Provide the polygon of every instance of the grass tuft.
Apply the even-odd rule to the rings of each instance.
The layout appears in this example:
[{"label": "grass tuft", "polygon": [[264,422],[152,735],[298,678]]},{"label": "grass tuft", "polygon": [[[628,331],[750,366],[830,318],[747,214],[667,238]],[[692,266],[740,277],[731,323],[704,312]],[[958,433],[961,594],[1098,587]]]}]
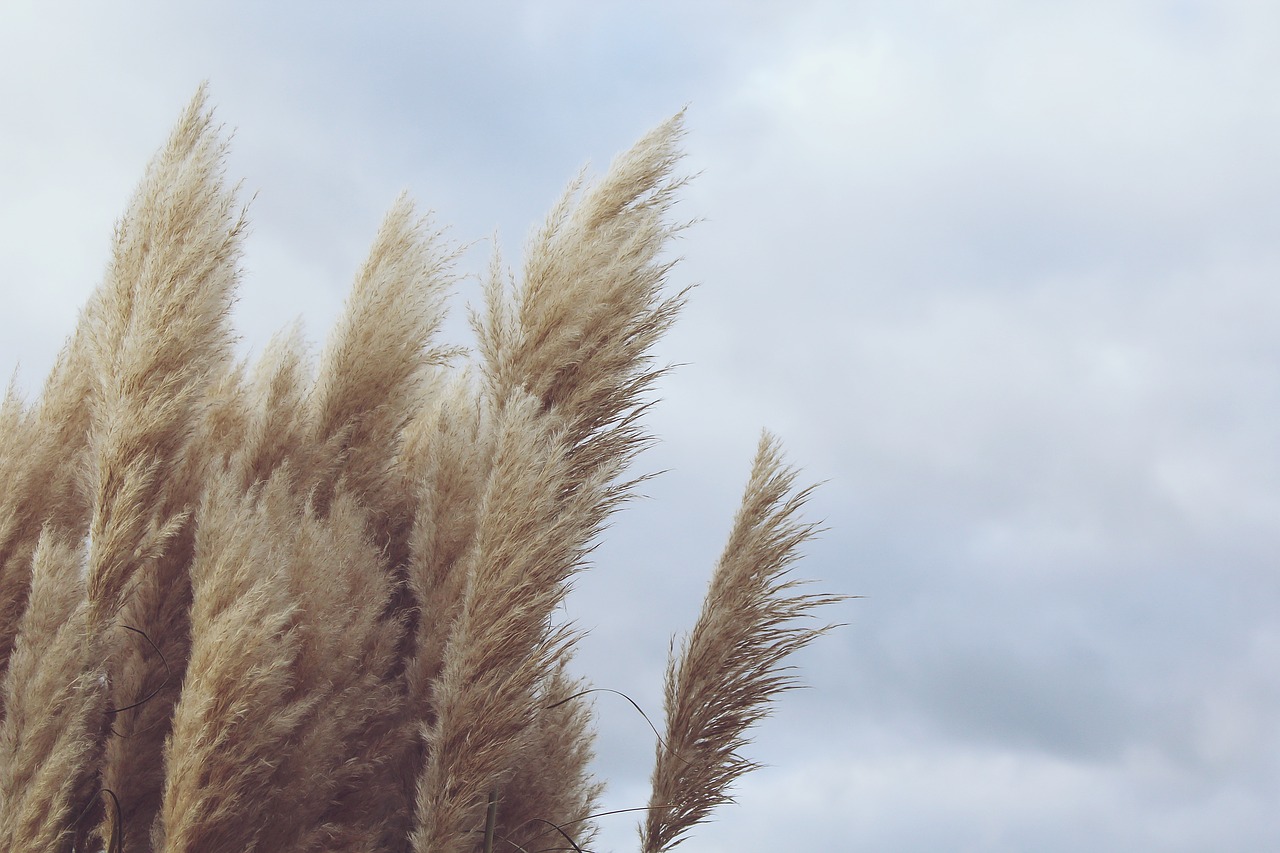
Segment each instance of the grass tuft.
[{"label": "grass tuft", "polygon": [[[106,273],[36,402],[28,406],[10,389],[0,404],[0,763],[0,849],[61,851],[412,851],[427,853],[591,848],[602,784],[593,774],[593,689],[570,667],[578,633],[555,615],[609,520],[647,475],[630,469],[651,438],[642,421],[662,369],[651,350],[677,317],[688,291],[670,288],[671,209],[680,190],[681,113],[648,133],[595,181],[575,180],[531,240],[518,278],[495,255],[475,324],[475,354],[439,342],[457,251],[406,196],[392,204],[324,350],[313,357],[297,328],[279,334],[255,363],[232,363],[229,323],[246,220],[223,176],[226,146],[201,88],[150,165],[116,231]],[[795,681],[784,661],[827,630],[802,621],[840,596],[804,594],[787,573],[815,528],[800,518],[809,494],[767,434],[698,621],[669,667],[665,715],[640,844],[646,853],[669,850],[724,802],[735,780],[756,766],[743,754],[751,727]]]}]

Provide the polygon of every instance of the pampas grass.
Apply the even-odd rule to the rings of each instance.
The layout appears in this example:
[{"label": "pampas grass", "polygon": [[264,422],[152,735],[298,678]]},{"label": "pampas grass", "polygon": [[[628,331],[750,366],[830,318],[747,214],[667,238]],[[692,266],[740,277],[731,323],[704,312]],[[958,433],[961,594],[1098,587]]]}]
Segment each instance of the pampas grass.
[{"label": "pampas grass", "polygon": [[811,489],[795,490],[796,472],[784,465],[778,441],[767,433],[762,437],[746,491],[725,550],[717,564],[700,616],[677,657],[673,656],[668,672],[665,695],[666,731],[653,774],[652,794],[641,840],[642,853],[657,853],[671,849],[693,827],[718,806],[730,801],[727,788],[741,775],[757,766],[739,752],[749,741],[746,731],[768,712],[772,698],[796,685],[781,662],[828,630],[795,624],[817,607],[841,600],[839,596],[799,594],[799,582],[786,577],[788,568],[799,557],[799,547],[814,534],[814,526],[796,520]]},{"label": "pampas grass", "polygon": [[[231,363],[229,318],[244,220],[222,176],[225,149],[201,89],[150,166],[117,230],[106,274],[36,403],[28,407],[11,389],[0,406],[0,763],[0,849],[31,851],[417,851],[590,849],[602,783],[591,775],[593,732],[589,688],[570,663],[579,634],[554,616],[611,517],[645,477],[630,468],[649,439],[641,420],[657,378],[650,350],[675,319],[687,293],[669,290],[670,210],[677,193],[681,114],[649,133],[595,182],[576,179],[532,238],[518,279],[495,255],[474,321],[476,355],[438,342],[457,251],[403,196],[390,209],[323,353],[313,358],[296,327],[277,336],[255,363]],[[743,755],[750,728],[793,683],[784,660],[823,632],[800,621],[839,597],[801,594],[786,573],[814,528],[798,518],[808,494],[767,435],[698,622],[669,667],[666,716],[639,846],[647,853],[669,850],[728,798],[732,783],[755,765]]]}]

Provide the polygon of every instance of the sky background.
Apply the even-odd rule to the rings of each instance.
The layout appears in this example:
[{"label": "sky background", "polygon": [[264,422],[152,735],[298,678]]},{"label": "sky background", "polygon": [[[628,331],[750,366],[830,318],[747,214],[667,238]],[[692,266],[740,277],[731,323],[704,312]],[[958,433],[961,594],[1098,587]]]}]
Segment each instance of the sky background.
[{"label": "sky background", "polygon": [[[227,172],[253,200],[236,325],[250,354],[299,315],[319,347],[385,211],[404,188],[463,244],[462,272],[483,272],[496,235],[510,265],[569,179],[588,163],[594,175],[652,126],[688,104],[685,169],[697,173],[675,215],[701,221],[680,239],[673,286],[701,283],[657,358],[682,365],[662,382],[648,423],[661,440],[638,464],[662,473],[616,521],[565,610],[588,634],[576,666],[597,685],[627,692],[658,722],[668,638],[690,627],[738,500],[761,428],[776,431],[808,479],[824,481],[809,510],[829,528],[795,570],[821,590],[866,596],[826,613],[846,625],[795,659],[807,689],[786,694],[747,754],[768,765],[737,785],[737,800],[681,848],[691,851],[1259,851],[1280,849],[1280,261],[1280,5],[1262,2],[921,2],[375,3],[69,4],[8,1],[0,12],[0,369],[34,394],[105,266],[111,232],[144,168],[202,79],[234,139]],[[645,722],[621,698],[600,695],[599,764],[610,809],[644,804],[655,741]],[[600,850],[634,850],[634,814],[604,819]],[[475,277],[459,286],[449,336],[466,343],[465,305],[479,296]]]}]

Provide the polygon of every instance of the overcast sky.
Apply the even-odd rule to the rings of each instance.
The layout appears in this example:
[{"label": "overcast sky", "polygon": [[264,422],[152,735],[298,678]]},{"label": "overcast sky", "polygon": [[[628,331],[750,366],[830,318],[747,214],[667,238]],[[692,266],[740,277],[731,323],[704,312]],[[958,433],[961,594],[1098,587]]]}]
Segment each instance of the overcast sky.
[{"label": "overcast sky", "polygon": [[[738,785],[738,802],[686,842],[687,851],[1255,851],[1280,849],[1280,156],[1280,5],[1262,2],[911,2],[568,2],[419,4],[223,3],[218,11],[161,3],[64,4],[7,1],[0,15],[0,369],[33,393],[105,267],[111,231],[145,165],[202,79],[234,139],[228,174],[253,198],[237,324],[248,354],[299,315],[319,345],[387,207],[404,188],[470,249],[462,269],[482,272],[495,234],[513,265],[529,232],[583,164],[597,172],[653,125],[688,104],[687,170],[698,173],[677,214],[704,220],[683,235],[673,284],[701,283],[658,358],[683,365],[664,381],[649,423],[662,442],[640,460],[644,470],[667,469],[615,523],[566,614],[591,631],[576,665],[598,685],[626,691],[658,721],[668,637],[691,626],[763,427],[776,431],[809,479],[824,481],[810,508],[830,528],[796,570],[826,591],[865,595],[829,615],[847,624],[796,660],[808,689],[786,695],[748,753],[768,765]],[[597,701],[608,808],[643,805],[654,737],[626,702],[604,694]],[[605,819],[601,849],[634,850],[634,815]],[[460,287],[450,334],[465,343],[465,304],[478,294],[473,280]]]}]

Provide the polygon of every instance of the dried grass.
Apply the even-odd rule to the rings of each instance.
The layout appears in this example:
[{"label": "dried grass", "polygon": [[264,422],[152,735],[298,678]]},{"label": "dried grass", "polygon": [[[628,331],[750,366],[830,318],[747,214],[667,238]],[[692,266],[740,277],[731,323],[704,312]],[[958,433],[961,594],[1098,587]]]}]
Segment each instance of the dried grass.
[{"label": "dried grass", "polygon": [[795,490],[796,472],[783,465],[779,443],[767,433],[762,437],[746,491],[725,549],[714,572],[700,616],[680,652],[669,665],[665,695],[667,724],[663,745],[658,749],[648,813],[642,832],[642,853],[658,853],[673,848],[694,825],[706,819],[714,808],[732,801],[727,790],[737,778],[758,766],[739,752],[749,742],[748,729],[767,714],[776,695],[797,685],[782,662],[832,627],[809,628],[795,624],[818,607],[841,600],[840,596],[799,594],[800,582],[787,578],[788,568],[798,559],[800,546],[814,534],[814,526],[796,520],[811,489]]},{"label": "dried grass", "polygon": [[[661,371],[650,350],[676,317],[686,293],[668,293],[670,212],[679,187],[680,114],[653,130],[594,183],[575,181],[530,242],[519,281],[494,256],[483,309],[472,315],[479,345],[472,366],[438,338],[456,252],[405,197],[392,205],[324,352],[314,361],[296,328],[275,338],[255,364],[231,364],[228,321],[244,221],[222,177],[224,146],[200,91],[149,168],[117,231],[106,275],[35,405],[27,409],[11,390],[0,406],[0,848],[14,850],[227,851],[231,850],[454,851],[588,848],[602,784],[592,776],[592,707],[568,666],[578,634],[554,617],[603,528],[640,479],[629,468],[649,439],[640,420]],[[798,594],[784,574],[813,528],[796,519],[807,495],[767,438],[698,623],[668,676],[666,746],[660,747],[642,848],[667,851],[728,797],[729,785],[754,765],[741,755],[750,727],[791,683],[782,661],[822,632],[795,623],[837,597]]]}]

